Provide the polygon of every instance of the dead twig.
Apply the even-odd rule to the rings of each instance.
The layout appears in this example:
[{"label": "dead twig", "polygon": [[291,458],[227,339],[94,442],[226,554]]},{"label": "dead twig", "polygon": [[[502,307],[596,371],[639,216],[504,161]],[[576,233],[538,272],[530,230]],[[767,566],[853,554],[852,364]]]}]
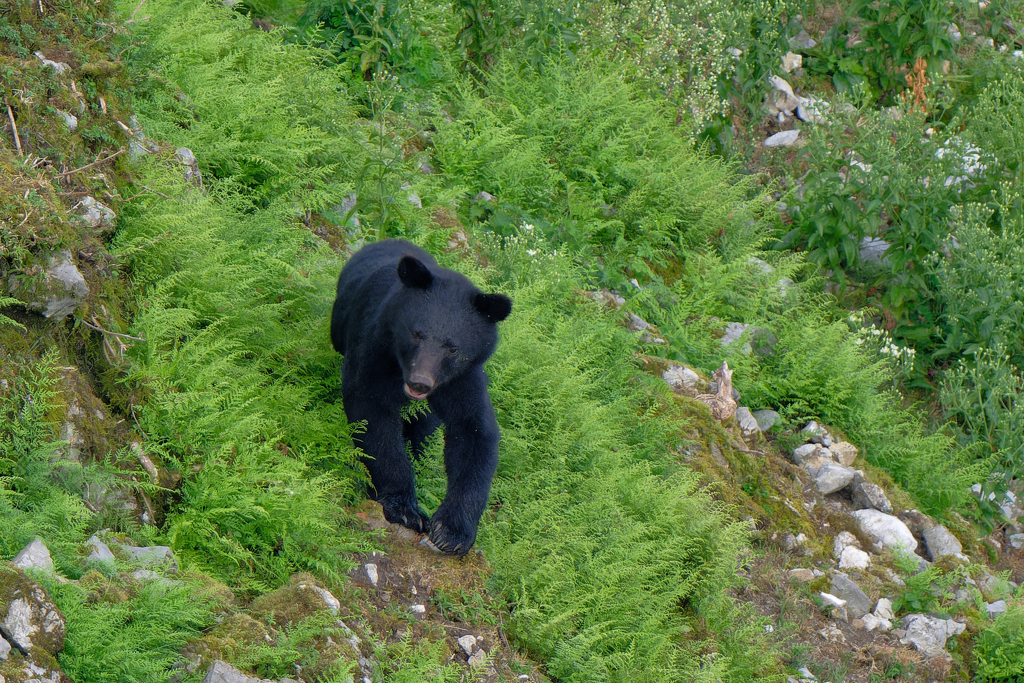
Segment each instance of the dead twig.
[{"label": "dead twig", "polygon": [[23,156],[23,152],[21,143],[12,109],[5,97],[4,102],[6,107],[10,123],[11,123],[13,136],[19,156]]},{"label": "dead twig", "polygon": [[170,197],[162,193],[152,189],[145,185],[141,185],[144,189],[165,199],[170,200]]},{"label": "dead twig", "polygon": [[136,341],[145,342],[144,338],[137,337],[126,334],[109,331],[97,325],[92,324],[82,319],[81,323],[86,327],[90,329],[104,334]]},{"label": "dead twig", "polygon": [[122,147],[119,151],[112,154],[105,158],[97,160],[87,165],[63,173],[57,174],[57,177],[66,177],[71,175],[97,166],[105,163],[113,159],[127,151]]},{"label": "dead twig", "polygon": [[141,7],[145,4],[146,0],[140,0],[140,1],[131,14],[128,21],[133,21],[137,13]]}]

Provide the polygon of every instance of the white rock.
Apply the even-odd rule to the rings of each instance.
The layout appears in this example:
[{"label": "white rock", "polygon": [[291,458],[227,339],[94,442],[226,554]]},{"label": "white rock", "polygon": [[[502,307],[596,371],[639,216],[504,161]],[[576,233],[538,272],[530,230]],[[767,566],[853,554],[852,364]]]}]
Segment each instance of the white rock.
[{"label": "white rock", "polygon": [[858,539],[851,533],[847,531],[840,531],[834,540],[833,545],[833,555],[838,560],[846,547],[851,546],[857,548],[861,547]]},{"label": "white rock", "polygon": [[414,604],[409,607],[410,611],[416,614],[425,614],[426,610],[425,606],[421,604]]},{"label": "white rock", "polygon": [[789,52],[781,57],[781,65],[783,70],[789,73],[802,66],[802,55],[791,52]]},{"label": "white rock", "polygon": [[59,76],[72,68],[67,64],[62,62],[57,62],[47,59],[43,53],[38,51],[33,54],[42,62],[44,66],[51,66]]},{"label": "white rock", "polygon": [[78,216],[81,222],[85,227],[94,228],[110,228],[114,227],[116,219],[116,215],[110,208],[99,202],[91,196],[87,196],[78,203],[75,208],[79,210]]},{"label": "white rock", "polygon": [[364,565],[367,576],[373,586],[376,587],[378,582],[378,569],[376,565],[372,563],[368,563]]},{"label": "white rock", "polygon": [[871,539],[876,545],[878,550],[894,550],[901,549],[908,552],[913,552],[917,547],[917,542],[913,535],[904,523],[896,517],[872,509],[856,510],[851,514],[857,521],[863,533]]},{"label": "white rock", "polygon": [[458,638],[458,643],[467,656],[467,657],[471,655],[475,649],[477,640],[474,635],[466,635]]},{"label": "white rock", "polygon": [[819,492],[823,495],[828,495],[836,492],[848,486],[853,480],[856,472],[852,469],[832,462],[828,462],[823,465],[814,476],[815,484]]},{"label": "white rock", "polygon": [[72,132],[76,130],[78,126],[78,119],[74,115],[64,111],[60,110],[56,110],[59,116],[63,119],[68,130]]},{"label": "white rock", "polygon": [[[12,648],[11,644],[7,640],[0,636],[0,661],[6,661]],[[0,679],[3,679],[2,675],[0,675]],[[4,683],[1,680],[0,683]]]},{"label": "white rock", "polygon": [[828,109],[828,103],[813,97],[806,97],[801,99],[800,105],[795,110],[796,117],[800,120],[808,123],[817,124],[825,122],[825,114]]},{"label": "white rock", "polygon": [[744,436],[749,436],[760,432],[757,421],[748,408],[744,407],[739,407],[736,411],[736,416],[740,429]]},{"label": "white rock", "polygon": [[869,567],[871,563],[871,559],[869,554],[853,546],[849,546],[842,551],[838,566],[841,569],[865,569]]},{"label": "white rock", "polygon": [[778,91],[795,98],[796,97],[791,85],[784,79],[778,76],[773,75],[769,77],[769,81],[773,88]]},{"label": "white rock", "polygon": [[768,147],[792,147],[797,143],[800,131],[795,129],[777,133],[769,137],[763,142],[763,146]]},{"label": "white rock", "polygon": [[863,479],[863,475],[858,475],[854,480],[851,487],[852,495],[852,502],[855,509],[872,509],[877,510],[886,514],[891,514],[893,510],[891,504],[887,498],[883,489],[879,486]]},{"label": "white rock", "polygon": [[317,594],[332,613],[338,614],[341,607],[340,601],[329,591],[314,584],[310,586]]},{"label": "white rock", "polygon": [[202,185],[202,175],[198,166],[198,162],[192,150],[185,147],[176,148],[175,156],[185,167],[184,177],[186,181],[196,180],[199,185]]},{"label": "white rock", "polygon": [[886,598],[880,598],[877,603],[874,610],[874,615],[882,619],[890,620],[894,619],[894,614],[892,610],[892,601]]},{"label": "white rock", "polygon": [[1019,550],[1024,549],[1024,533],[1016,533],[1008,535],[1008,541],[1011,546],[1015,549]]},{"label": "white rock", "polygon": [[899,641],[906,645],[912,645],[927,658],[933,658],[945,654],[945,645],[948,638],[962,633],[966,627],[965,624],[954,621],[952,619],[944,620],[922,614],[912,614],[905,617],[902,622],[906,630],[905,636]]},{"label": "white rock", "polygon": [[120,549],[128,555],[130,561],[135,562],[144,567],[150,567],[156,565],[166,565],[171,572],[177,571],[177,564],[170,547],[162,546],[137,547],[123,544],[119,544]]},{"label": "white rock", "polygon": [[482,649],[478,649],[474,654],[470,656],[467,662],[468,665],[473,668],[483,666],[486,662],[486,653]]},{"label": "white rock", "polygon": [[887,619],[881,618],[873,614],[868,613],[861,617],[865,625],[865,630],[869,632],[873,631],[886,632],[891,629],[891,622]]},{"label": "white rock", "polygon": [[49,574],[54,574],[54,565],[48,549],[38,537],[32,541],[21,550],[11,561],[13,565],[22,569],[37,569],[45,572]]},{"label": "white rock", "polygon": [[826,592],[820,592],[820,596],[825,605],[835,607],[841,607],[845,605],[846,601]]}]

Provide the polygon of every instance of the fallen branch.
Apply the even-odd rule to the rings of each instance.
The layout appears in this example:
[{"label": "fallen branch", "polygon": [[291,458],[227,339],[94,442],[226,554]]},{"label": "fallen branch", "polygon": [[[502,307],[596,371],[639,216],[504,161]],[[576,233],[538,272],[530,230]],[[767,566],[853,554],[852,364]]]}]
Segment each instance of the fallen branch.
[{"label": "fallen branch", "polygon": [[127,151],[123,147],[119,151],[112,154],[105,158],[97,160],[87,165],[63,173],[57,174],[57,178],[66,177],[71,175],[97,166],[105,163],[113,159]]},{"label": "fallen branch", "polygon": [[86,327],[90,329],[104,334],[136,341],[145,342],[144,338],[137,337],[126,334],[114,332],[106,330],[101,327],[92,324],[82,319],[81,323]]},{"label": "fallen branch", "polygon": [[10,124],[11,122],[13,136],[19,156],[23,155],[22,147],[15,120],[11,106],[7,102],[5,97],[4,102],[6,106]]}]

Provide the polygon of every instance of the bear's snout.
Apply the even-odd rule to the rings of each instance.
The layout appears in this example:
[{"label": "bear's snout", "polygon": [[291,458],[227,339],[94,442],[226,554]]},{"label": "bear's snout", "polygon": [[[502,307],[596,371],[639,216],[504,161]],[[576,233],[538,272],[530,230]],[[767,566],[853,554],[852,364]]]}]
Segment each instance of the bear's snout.
[{"label": "bear's snout", "polygon": [[425,372],[414,372],[409,378],[404,387],[405,393],[411,398],[415,400],[424,400],[435,389],[435,379],[429,374]]}]

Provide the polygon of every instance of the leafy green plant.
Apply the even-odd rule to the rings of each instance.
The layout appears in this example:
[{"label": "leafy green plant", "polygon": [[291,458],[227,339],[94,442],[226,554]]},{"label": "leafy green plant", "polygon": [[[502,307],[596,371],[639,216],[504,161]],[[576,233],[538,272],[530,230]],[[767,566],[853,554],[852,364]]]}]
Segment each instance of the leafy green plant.
[{"label": "leafy green plant", "polygon": [[973,654],[977,663],[978,679],[985,682],[1011,682],[1016,683],[1024,679],[1024,606],[1018,593],[1016,600],[1010,602],[1007,611],[997,617],[994,622],[982,630],[978,635],[974,645]]},{"label": "leafy green plant", "polygon": [[[953,40],[948,29],[954,18],[951,4],[940,0],[883,0],[876,2],[857,0],[846,7],[843,19],[831,27],[818,47],[809,50],[808,70],[830,76],[837,92],[855,97],[862,86],[868,89],[871,102],[879,98],[889,104],[895,103],[894,96],[908,87],[905,75],[918,59],[926,60],[931,75],[941,73],[941,61],[956,59]],[[856,38],[851,35],[856,27]]]},{"label": "leafy green plant", "polygon": [[317,30],[316,36],[362,79],[368,81],[383,75],[386,70],[394,71],[408,83],[424,84],[437,76],[438,50],[434,43],[426,37],[428,33],[414,5],[404,0],[386,0],[375,2],[360,0],[311,0],[299,16],[298,27],[306,31]]},{"label": "leafy green plant", "polygon": [[[21,329],[25,329],[24,326],[7,316],[0,314],[0,326],[7,325],[13,326]],[[15,305],[21,305],[22,302],[13,298],[4,296],[0,296],[0,308]]]}]

